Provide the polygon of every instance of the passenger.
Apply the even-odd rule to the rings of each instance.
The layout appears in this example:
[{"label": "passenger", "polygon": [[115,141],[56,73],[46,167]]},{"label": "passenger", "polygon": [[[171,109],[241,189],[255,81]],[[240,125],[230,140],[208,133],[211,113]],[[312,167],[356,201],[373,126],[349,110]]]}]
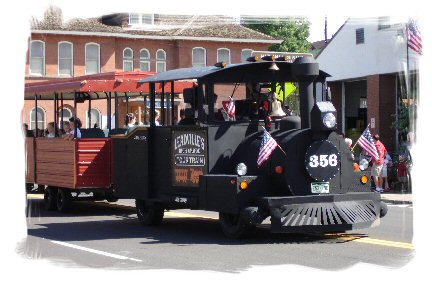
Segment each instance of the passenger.
[{"label": "passenger", "polygon": [[136,121],[136,118],[134,114],[132,113],[127,113],[125,116],[125,123],[124,128],[128,129],[132,129],[135,125]]},{"label": "passenger", "polygon": [[67,135],[65,134],[70,134],[70,125],[69,121],[63,121],[63,129],[62,134]]},{"label": "passenger", "polygon": [[179,121],[178,125],[196,125],[195,118],[194,120],[195,114],[195,113],[193,109],[189,108],[187,109],[185,109],[185,118]]},{"label": "passenger", "polygon": [[[80,129],[82,125],[82,124],[79,118],[77,118],[71,117],[69,120],[70,127],[70,131],[69,133],[64,135],[63,138],[66,139],[71,140],[75,138],[81,138],[81,133]],[[75,121],[77,126],[76,131],[76,137],[75,134]]]},{"label": "passenger", "polygon": [[155,124],[156,126],[160,126],[159,117],[160,119],[160,112],[157,110],[155,110]]},{"label": "passenger", "polygon": [[49,138],[53,138],[58,137],[58,132],[57,134],[55,130],[55,126],[54,122],[50,122],[49,124],[48,122],[47,129],[47,134],[46,132],[45,137]]},{"label": "passenger", "polygon": [[185,111],[186,110],[182,109],[180,111],[179,117],[180,115],[180,121],[184,119],[185,117]]},{"label": "passenger", "polygon": [[277,94],[276,93],[272,93],[272,103],[271,108],[272,106],[272,111],[270,115],[270,116],[275,117],[282,117],[286,115],[284,111],[282,110],[281,103],[277,98]]}]

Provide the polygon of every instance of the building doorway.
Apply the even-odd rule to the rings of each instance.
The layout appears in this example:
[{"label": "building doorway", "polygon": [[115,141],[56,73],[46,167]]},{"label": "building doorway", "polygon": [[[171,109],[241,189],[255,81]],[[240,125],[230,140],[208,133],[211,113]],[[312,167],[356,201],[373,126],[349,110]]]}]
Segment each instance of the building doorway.
[{"label": "building doorway", "polygon": [[344,108],[345,116],[344,122],[345,126],[345,132],[346,137],[351,138],[355,142],[368,125],[367,120],[367,80],[359,80],[357,81],[353,81],[345,82],[345,104]]}]

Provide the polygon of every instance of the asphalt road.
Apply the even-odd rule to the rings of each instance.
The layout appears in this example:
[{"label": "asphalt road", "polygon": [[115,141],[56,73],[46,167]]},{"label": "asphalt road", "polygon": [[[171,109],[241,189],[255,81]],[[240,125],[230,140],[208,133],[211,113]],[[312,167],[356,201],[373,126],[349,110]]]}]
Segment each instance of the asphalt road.
[{"label": "asphalt road", "polygon": [[142,227],[136,217],[133,201],[122,201],[112,204],[101,202],[82,202],[74,204],[71,213],[46,212],[42,208],[43,200],[31,199],[28,203],[27,211],[28,237],[17,245],[17,252],[26,258],[47,260],[53,264],[66,267],[117,269],[165,269],[206,270],[232,273],[245,271],[253,266],[294,264],[333,271],[348,268],[359,263],[372,264],[389,268],[399,268],[410,262],[414,256],[415,251],[411,243],[413,234],[413,208],[408,205],[391,205],[386,217],[381,220],[381,226],[337,235],[281,234],[272,234],[267,230],[260,228],[253,237],[245,240],[231,240],[224,237],[217,220],[217,214],[209,212],[184,210],[167,212],[162,225],[155,227]]}]

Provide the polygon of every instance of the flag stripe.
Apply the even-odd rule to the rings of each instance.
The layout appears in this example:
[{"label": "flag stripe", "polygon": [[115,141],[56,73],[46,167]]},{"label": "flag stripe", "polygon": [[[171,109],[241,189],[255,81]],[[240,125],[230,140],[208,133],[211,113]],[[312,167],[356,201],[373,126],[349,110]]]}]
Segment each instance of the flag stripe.
[{"label": "flag stripe", "polygon": [[422,40],[420,31],[415,21],[411,19],[408,21],[407,28],[407,32],[408,30],[407,37],[407,46],[416,52],[421,55],[422,53]]},{"label": "flag stripe", "polygon": [[270,156],[273,151],[277,146],[277,143],[266,130],[264,130],[263,139],[261,143],[260,149],[257,162],[258,166],[259,166],[265,162]]},{"label": "flag stripe", "polygon": [[357,143],[358,143],[360,147],[361,147],[370,155],[376,160],[379,159],[379,155],[373,139],[368,127],[365,130],[360,137]]}]

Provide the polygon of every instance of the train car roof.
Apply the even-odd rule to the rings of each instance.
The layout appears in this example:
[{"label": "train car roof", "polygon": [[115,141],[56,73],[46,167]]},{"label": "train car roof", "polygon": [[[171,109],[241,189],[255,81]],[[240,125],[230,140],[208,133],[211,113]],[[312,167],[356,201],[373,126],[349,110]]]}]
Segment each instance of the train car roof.
[{"label": "train car roof", "polygon": [[[159,73],[141,80],[137,82],[143,83],[170,82],[168,81],[195,79],[200,82],[225,83],[265,82],[279,81],[282,82],[292,82],[297,81],[292,72],[293,63],[282,61],[274,61],[274,62],[280,70],[274,70],[268,69],[272,66],[273,62],[269,61],[264,61],[260,62],[235,64],[231,64],[224,67],[210,66],[198,68],[194,67],[190,68],[182,68]],[[324,79],[330,75],[321,70],[317,79]]]},{"label": "train car roof", "polygon": [[[121,98],[125,92],[129,96],[136,96],[142,93],[149,93],[150,87],[139,81],[155,74],[154,72],[110,72],[69,78],[47,80],[39,82],[26,83],[24,100],[33,100],[36,94],[39,100],[50,100],[54,99],[54,94],[57,93],[65,100],[74,100],[74,92],[80,92],[79,98],[85,97],[85,99],[107,99],[107,92],[114,92],[121,93]],[[174,88],[174,93],[182,93],[184,88],[188,88],[192,86],[192,82],[176,82]],[[164,91],[170,93],[172,88],[168,83],[164,85]],[[158,85],[156,89],[159,93],[162,89],[162,85]]]}]

